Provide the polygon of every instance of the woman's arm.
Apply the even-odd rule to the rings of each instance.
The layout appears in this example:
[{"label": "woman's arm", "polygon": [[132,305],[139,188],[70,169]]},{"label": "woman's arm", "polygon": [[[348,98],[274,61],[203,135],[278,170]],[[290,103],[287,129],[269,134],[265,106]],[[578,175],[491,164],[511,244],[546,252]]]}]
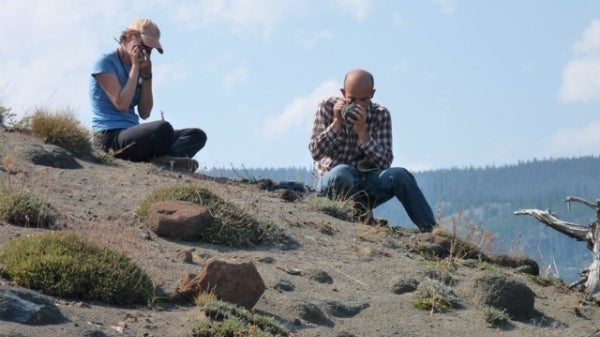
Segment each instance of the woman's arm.
[{"label": "woman's arm", "polygon": [[127,112],[135,94],[139,72],[139,68],[134,65],[130,71],[126,85],[122,87],[115,73],[100,73],[96,75],[96,79],[101,87],[105,92],[115,107],[122,112]]},{"label": "woman's arm", "polygon": [[142,79],[140,98],[140,101],[138,105],[138,112],[139,116],[143,119],[147,119],[150,115],[153,105],[152,80],[151,76],[146,75],[146,78]]}]

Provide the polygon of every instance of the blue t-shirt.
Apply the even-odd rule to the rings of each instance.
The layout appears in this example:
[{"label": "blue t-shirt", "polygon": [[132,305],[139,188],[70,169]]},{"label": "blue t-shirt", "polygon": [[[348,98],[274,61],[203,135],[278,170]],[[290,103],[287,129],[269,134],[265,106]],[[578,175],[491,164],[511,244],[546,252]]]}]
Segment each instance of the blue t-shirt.
[{"label": "blue t-shirt", "polygon": [[90,79],[89,94],[92,112],[92,131],[100,131],[116,129],[125,129],[139,124],[139,118],[133,108],[139,104],[140,96],[140,85],[138,84],[136,91],[127,112],[121,112],[116,108],[98,82],[95,75],[102,73],[112,73],[116,75],[122,87],[126,85],[131,67],[130,65],[124,65],[115,51],[111,53],[102,55],[95,63],[92,70]]}]

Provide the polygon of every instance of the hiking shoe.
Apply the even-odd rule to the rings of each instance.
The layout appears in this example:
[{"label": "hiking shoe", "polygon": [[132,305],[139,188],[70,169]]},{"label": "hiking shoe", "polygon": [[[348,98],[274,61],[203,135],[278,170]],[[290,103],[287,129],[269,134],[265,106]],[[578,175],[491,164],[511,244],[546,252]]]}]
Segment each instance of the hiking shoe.
[{"label": "hiking shoe", "polygon": [[388,227],[389,225],[387,220],[382,218],[375,218],[372,213],[371,213],[361,218],[361,223],[364,225],[378,227]]},{"label": "hiking shoe", "polygon": [[418,225],[420,232],[424,233],[428,233],[433,231],[434,227],[439,226],[436,224],[421,224],[423,225],[419,226]]},{"label": "hiking shoe", "polygon": [[161,156],[153,158],[151,162],[158,165],[168,167],[172,169],[188,170],[194,172],[199,168],[199,163],[195,160],[191,158],[185,157],[179,157],[164,155],[166,156]]}]

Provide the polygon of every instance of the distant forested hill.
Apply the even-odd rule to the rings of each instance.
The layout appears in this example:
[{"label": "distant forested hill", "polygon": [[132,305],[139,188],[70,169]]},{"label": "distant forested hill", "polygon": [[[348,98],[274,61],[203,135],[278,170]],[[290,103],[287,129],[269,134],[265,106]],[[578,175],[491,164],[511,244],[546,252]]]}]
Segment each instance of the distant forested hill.
[{"label": "distant forested hill", "polygon": [[[590,263],[591,255],[585,244],[566,237],[531,218],[512,215],[515,210],[526,208],[550,209],[561,219],[581,224],[590,224],[595,218],[595,211],[580,204],[574,204],[569,212],[564,201],[567,196],[577,196],[593,201],[600,198],[600,157],[589,156],[580,158],[535,160],[500,167],[466,168],[455,168],[413,173],[433,209],[439,213],[444,224],[450,225],[460,217],[456,216],[461,213],[460,222],[475,224],[493,234],[499,243],[498,248],[506,253],[514,253],[521,250],[539,262],[541,268],[548,270],[567,281],[575,280],[579,271]],[[277,181],[290,181],[303,182],[307,185],[314,186],[315,178],[311,168],[221,168],[200,172],[213,176],[220,176],[238,179],[271,179]],[[414,228],[400,204],[395,199],[375,209],[376,216],[386,218],[390,224]]]}]

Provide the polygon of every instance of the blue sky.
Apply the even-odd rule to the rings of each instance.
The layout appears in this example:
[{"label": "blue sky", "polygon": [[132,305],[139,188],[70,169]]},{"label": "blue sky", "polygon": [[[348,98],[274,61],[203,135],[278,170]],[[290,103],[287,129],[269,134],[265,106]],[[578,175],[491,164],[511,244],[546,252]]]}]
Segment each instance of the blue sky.
[{"label": "blue sky", "polygon": [[346,71],[359,67],[373,72],[377,91],[373,100],[391,109],[393,124],[395,165],[417,170],[509,164],[534,159],[598,155],[600,151],[600,2],[593,0],[564,1],[356,0],[216,0],[196,1],[156,0],[134,1],[0,0],[0,102],[21,116],[31,114],[36,108],[69,109],[89,128],[91,117],[87,95],[90,66],[101,53],[117,49],[114,39],[134,18],[149,17],[161,27],[164,55],[153,54],[155,108],[150,120],[160,119],[160,110],[175,127],[199,126],[208,133],[207,147],[195,157],[204,167],[308,167],[313,165],[307,147],[314,112],[320,99],[338,94]]}]

